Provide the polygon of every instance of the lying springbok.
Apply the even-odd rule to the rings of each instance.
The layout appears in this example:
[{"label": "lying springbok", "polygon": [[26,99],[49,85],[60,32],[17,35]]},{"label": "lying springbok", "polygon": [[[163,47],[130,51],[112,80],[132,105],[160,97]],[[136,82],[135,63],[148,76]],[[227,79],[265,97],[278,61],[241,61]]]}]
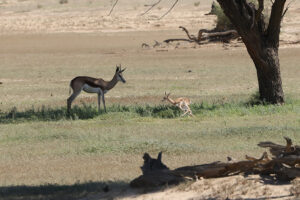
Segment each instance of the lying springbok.
[{"label": "lying springbok", "polygon": [[126,82],[126,81],[122,75],[122,72],[124,72],[126,68],[122,70],[120,64],[120,66],[116,66],[116,71],[111,81],[106,81],[101,78],[99,78],[99,79],[86,76],[78,76],[71,80],[70,85],[70,92],[68,93],[71,93],[71,87],[73,91],[73,93],[67,100],[67,111],[69,114],[71,107],[71,105],[75,98],[79,95],[82,90],[88,93],[97,93],[98,97],[98,112],[100,112],[100,98],[102,95],[102,101],[104,106],[104,110],[106,113],[105,99],[104,95],[107,91],[111,89],[120,81],[124,83]]},{"label": "lying springbok", "polygon": [[166,100],[168,101],[175,106],[176,106],[181,109],[184,113],[180,116],[185,116],[187,114],[191,116],[193,116],[192,112],[189,106],[191,102],[188,98],[183,97],[177,98],[174,100],[169,97],[170,96],[170,92],[168,95],[165,91],[165,95],[162,100],[162,101],[166,101]]}]

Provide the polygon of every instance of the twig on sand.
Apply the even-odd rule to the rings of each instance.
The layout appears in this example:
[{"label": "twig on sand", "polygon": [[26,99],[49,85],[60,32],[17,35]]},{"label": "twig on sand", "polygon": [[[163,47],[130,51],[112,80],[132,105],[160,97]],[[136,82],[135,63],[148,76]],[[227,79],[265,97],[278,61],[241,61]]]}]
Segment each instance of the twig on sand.
[{"label": "twig on sand", "polygon": [[162,19],[164,17],[175,7],[179,0],[176,0],[169,10],[160,17],[159,19]]},{"label": "twig on sand", "polygon": [[140,15],[141,16],[145,15],[147,13],[151,10],[163,0],[158,0],[157,2],[151,5],[150,6],[149,4],[150,8],[148,8],[145,12]]},{"label": "twig on sand", "polygon": [[109,17],[113,11],[114,8],[117,4],[119,0],[116,0],[111,9],[108,15]]}]

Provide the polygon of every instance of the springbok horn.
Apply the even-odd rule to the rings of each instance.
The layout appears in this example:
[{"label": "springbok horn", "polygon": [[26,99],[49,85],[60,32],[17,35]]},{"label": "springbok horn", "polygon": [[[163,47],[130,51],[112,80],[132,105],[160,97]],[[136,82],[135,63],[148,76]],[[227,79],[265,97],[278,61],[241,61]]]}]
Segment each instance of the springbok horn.
[{"label": "springbok horn", "polygon": [[161,162],[162,154],[162,152],[159,152],[157,159],[157,160]]},{"label": "springbok horn", "polygon": [[120,68],[117,64],[116,67],[116,72],[120,71]]}]

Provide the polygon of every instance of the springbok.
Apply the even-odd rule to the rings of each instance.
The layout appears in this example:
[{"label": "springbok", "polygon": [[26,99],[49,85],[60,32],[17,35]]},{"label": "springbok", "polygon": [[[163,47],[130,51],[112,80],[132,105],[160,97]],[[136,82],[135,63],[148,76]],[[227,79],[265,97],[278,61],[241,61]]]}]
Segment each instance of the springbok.
[{"label": "springbok", "polygon": [[183,97],[177,98],[174,100],[169,97],[171,93],[167,94],[165,91],[165,95],[162,100],[163,101],[168,101],[175,106],[176,106],[184,112],[181,116],[185,116],[187,114],[191,116],[193,116],[192,112],[189,106],[191,102],[190,99]]},{"label": "springbok", "polygon": [[71,93],[71,87],[73,91],[73,93],[67,100],[67,111],[69,114],[71,107],[71,105],[75,98],[79,95],[82,90],[88,93],[97,93],[98,97],[98,112],[100,112],[100,98],[102,95],[102,101],[104,106],[104,110],[106,113],[105,99],[104,95],[107,91],[111,89],[120,81],[124,83],[126,82],[122,74],[122,72],[124,72],[126,68],[122,70],[121,65],[120,66],[116,66],[116,71],[111,81],[106,81],[101,78],[98,79],[96,78],[85,76],[78,76],[71,80],[70,85],[70,92],[68,93]]}]

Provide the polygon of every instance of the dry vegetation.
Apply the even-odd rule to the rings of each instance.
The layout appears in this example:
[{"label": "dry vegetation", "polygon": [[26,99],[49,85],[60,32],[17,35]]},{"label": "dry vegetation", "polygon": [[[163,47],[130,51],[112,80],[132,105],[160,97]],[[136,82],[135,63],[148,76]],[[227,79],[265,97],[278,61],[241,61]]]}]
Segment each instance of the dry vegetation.
[{"label": "dry vegetation", "polygon": [[[157,19],[167,8],[156,9],[142,17],[136,17],[146,9],[141,1],[120,1],[111,16],[107,16],[111,6],[110,1],[82,1],[72,0],[60,5],[59,0],[37,1],[29,0],[19,1],[15,0],[9,1],[0,0],[0,72],[1,89],[0,106],[0,199],[71,199],[81,198],[85,199],[118,198],[171,199],[176,197],[180,199],[199,197],[202,193],[209,199],[215,193],[220,200],[230,192],[232,198],[238,198],[241,193],[248,193],[253,196],[280,196],[278,188],[282,188],[284,195],[291,195],[290,188],[297,197],[298,182],[294,180],[294,185],[266,185],[261,183],[261,179],[256,177],[245,182],[242,177],[232,178],[233,184],[229,184],[226,178],[209,181],[200,180],[194,184],[181,186],[184,191],[172,188],[169,192],[138,195],[127,189],[127,183],[140,174],[141,157],[146,151],[154,155],[163,150],[166,156],[163,161],[172,169],[182,166],[205,163],[223,159],[228,155],[238,159],[247,154],[258,158],[261,152],[255,144],[266,139],[280,144],[284,135],[290,137],[296,145],[300,143],[299,100],[300,96],[299,59],[300,47],[296,43],[299,39],[299,2],[291,9],[284,21],[280,54],[284,88],[287,98],[287,104],[281,107],[264,105],[252,107],[244,103],[257,91],[257,81],[254,67],[242,44],[236,43],[230,45],[214,44],[202,46],[195,46],[188,44],[177,44],[145,49],[140,47],[142,43],[153,44],[154,40],[162,41],[168,38],[176,38],[183,35],[177,26],[212,29],[215,17],[203,15],[210,10],[210,1],[185,1],[159,22]],[[119,85],[107,94],[106,100],[109,111],[107,114],[94,114],[96,110],[96,95],[83,94],[74,102],[79,106],[76,114],[79,118],[89,112],[93,116],[80,120],[65,119],[64,114],[69,82],[74,76],[81,75],[98,76],[107,79],[112,78],[116,65],[121,63],[127,69],[124,75],[128,83]],[[176,96],[185,96],[191,98],[194,118],[179,118],[172,107],[163,107],[160,101],[165,91],[171,92]],[[155,108],[166,109],[168,113],[174,114],[169,120],[151,114]],[[10,112],[30,116],[13,120],[4,117]],[[54,113],[61,117],[55,120],[46,118]],[[239,190],[239,183],[243,183],[249,190]],[[106,189],[108,184],[110,192],[100,192]],[[225,193],[219,194],[215,192],[221,190]]]}]

